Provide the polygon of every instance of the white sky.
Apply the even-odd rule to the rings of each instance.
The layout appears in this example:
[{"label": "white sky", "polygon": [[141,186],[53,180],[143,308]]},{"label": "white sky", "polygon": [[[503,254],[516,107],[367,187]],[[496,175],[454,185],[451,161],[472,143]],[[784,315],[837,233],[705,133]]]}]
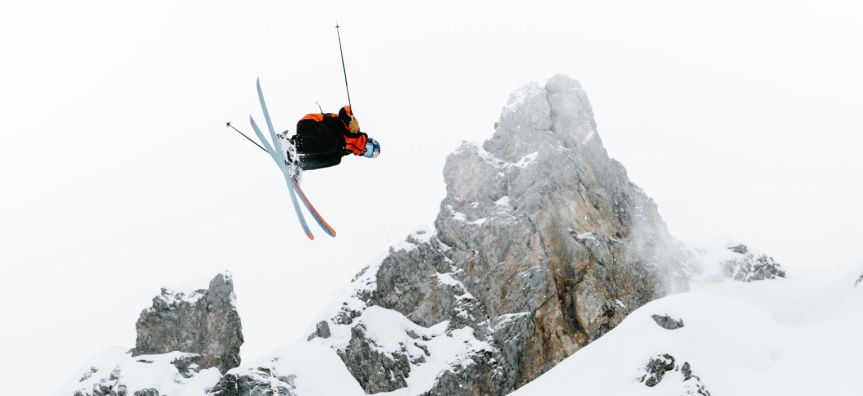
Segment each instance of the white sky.
[{"label": "white sky", "polygon": [[[441,174],[445,157],[462,141],[487,139],[510,92],[528,82],[566,73],[582,82],[593,104],[601,136],[611,156],[624,163],[632,180],[656,200],[673,234],[685,240],[730,236],[759,247],[784,264],[817,269],[860,260],[863,127],[862,7],[855,1],[591,2],[356,2],[144,2],[4,2],[0,7],[0,84],[0,264],[3,270],[0,370],[11,393],[22,393],[33,382],[52,390],[91,356],[108,345],[134,346],[136,318],[163,286],[212,276],[226,268],[234,272],[245,338],[244,361],[300,338],[332,291],[349,281],[364,263],[421,224],[432,223],[445,192]],[[362,127],[383,144],[380,159],[348,158],[337,168],[307,173],[303,188],[339,235],[332,240],[311,223],[318,240],[308,242],[297,225],[285,183],[269,157],[222,124],[229,120],[250,136],[249,113],[262,121],[253,84],[260,76],[276,128],[293,130],[297,119],[321,105],[330,112],[346,103],[334,23],[339,19],[353,103]]]}]

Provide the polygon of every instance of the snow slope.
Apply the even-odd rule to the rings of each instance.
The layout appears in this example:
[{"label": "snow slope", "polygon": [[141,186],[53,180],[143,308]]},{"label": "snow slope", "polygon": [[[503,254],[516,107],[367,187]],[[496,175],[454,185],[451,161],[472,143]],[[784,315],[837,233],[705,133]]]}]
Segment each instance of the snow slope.
[{"label": "snow slope", "polygon": [[[669,395],[698,394],[697,382],[712,395],[863,395],[863,377],[860,373],[863,348],[863,287],[855,286],[855,281],[863,271],[863,266],[852,266],[828,272],[818,272],[788,269],[787,278],[747,283],[728,280],[695,286],[693,291],[669,296],[650,303],[633,312],[618,327],[564,361],[542,376],[512,394],[516,396],[536,396],[553,394],[565,389],[578,389],[580,394],[599,395]],[[654,388],[639,381],[646,374],[645,367],[650,359],[666,353],[675,359],[675,369],[667,373]],[[652,318],[654,313],[684,320],[684,328],[669,331],[659,326]],[[685,382],[681,368],[686,361],[694,377]]]}]

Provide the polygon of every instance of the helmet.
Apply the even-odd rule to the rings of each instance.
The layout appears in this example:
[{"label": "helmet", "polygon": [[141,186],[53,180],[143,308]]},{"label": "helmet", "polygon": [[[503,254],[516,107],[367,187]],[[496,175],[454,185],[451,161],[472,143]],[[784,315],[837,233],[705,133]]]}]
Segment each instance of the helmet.
[{"label": "helmet", "polygon": [[376,140],[372,138],[368,138],[365,145],[365,150],[362,155],[367,158],[377,158],[380,153],[380,145]]}]

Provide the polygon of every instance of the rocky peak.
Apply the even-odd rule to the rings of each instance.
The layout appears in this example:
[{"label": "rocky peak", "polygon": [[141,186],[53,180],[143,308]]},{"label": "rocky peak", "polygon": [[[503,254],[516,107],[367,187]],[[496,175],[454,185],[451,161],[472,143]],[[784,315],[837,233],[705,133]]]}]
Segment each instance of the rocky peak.
[{"label": "rocky peak", "polygon": [[533,379],[620,323],[629,312],[654,299],[687,287],[689,253],[668,233],[653,201],[627,178],[623,165],[609,158],[599,138],[588,98],[578,82],[561,74],[542,84],[532,83],[514,92],[503,110],[493,137],[481,145],[466,142],[447,158],[444,173],[447,191],[433,230],[420,230],[392,248],[389,255],[357,276],[351,288],[326,318],[309,330],[309,342],[333,348],[367,393],[405,389],[408,394],[445,394],[450,395],[505,394]]},{"label": "rocky peak", "polygon": [[224,373],[240,364],[240,347],[243,342],[242,327],[236,307],[233,281],[230,272],[223,272],[210,281],[207,289],[179,292],[163,287],[160,295],[153,298],[153,305],[142,312],[136,325],[137,333],[136,347],[132,350],[133,356],[162,354],[177,351],[194,354],[194,363],[203,370],[214,366]]}]

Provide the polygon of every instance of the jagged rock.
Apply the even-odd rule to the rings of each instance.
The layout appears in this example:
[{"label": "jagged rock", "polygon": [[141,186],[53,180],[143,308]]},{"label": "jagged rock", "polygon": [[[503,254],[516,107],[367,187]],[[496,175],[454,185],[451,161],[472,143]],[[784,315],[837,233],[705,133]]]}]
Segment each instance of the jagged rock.
[{"label": "jagged rock", "polygon": [[403,346],[402,350],[391,352],[392,358],[379,351],[374,341],[367,338],[365,332],[365,326],[361,324],[353,327],[351,333],[351,340],[345,349],[336,351],[345,364],[349,371],[360,384],[366,393],[388,392],[408,386],[404,378],[409,376],[410,366],[407,353]]},{"label": "jagged rock", "polygon": [[230,273],[224,273],[216,276],[209,284],[209,288],[186,293],[178,293],[163,287],[161,295],[154,298],[152,307],[144,309],[136,325],[137,331],[136,346],[133,350],[133,356],[159,354],[175,351],[187,352],[200,355],[194,360],[200,370],[215,367],[224,373],[240,364],[240,347],[243,343],[242,326],[236,309],[233,283]]},{"label": "jagged rock", "polygon": [[645,383],[645,386],[652,387],[658,384],[662,379],[665,373],[674,369],[675,365],[675,360],[671,355],[665,354],[650,359],[645,368],[647,374],[640,379],[640,381]]},{"label": "jagged rock", "polygon": [[863,275],[861,275],[855,282],[855,286],[859,285],[862,281],[863,283]]},{"label": "jagged rock", "polygon": [[757,254],[750,252],[749,248],[741,243],[727,247],[730,250],[743,256],[722,263],[725,276],[738,281],[748,282],[780,278],[785,278],[785,272],[777,262],[771,257],[764,254]]},{"label": "jagged rock", "polygon": [[650,358],[645,367],[646,374],[639,378],[639,382],[645,383],[646,386],[653,387],[660,383],[666,374],[672,371],[680,371],[683,377],[683,391],[685,395],[695,395],[710,396],[710,394],[701,382],[700,378],[692,373],[691,365],[686,361],[681,365],[676,365],[674,357],[668,354],[663,354]]},{"label": "jagged rock", "polygon": [[314,337],[318,337],[326,339],[326,338],[330,337],[331,333],[329,327],[328,322],[322,321],[316,325],[316,329],[314,333],[309,336],[308,339],[309,340],[313,339]]},{"label": "jagged rock", "polygon": [[148,388],[146,389],[140,390],[134,393],[134,396],[160,396],[160,394],[157,389],[152,388]]},{"label": "jagged rock", "polygon": [[516,384],[528,382],[619,323],[628,312],[671,291],[685,289],[687,252],[670,236],[652,200],[628,180],[623,166],[609,158],[597,134],[589,101],[577,81],[557,75],[542,86],[534,84],[515,92],[504,110],[494,136],[480,147],[466,143],[448,157],[444,172],[448,191],[435,224],[440,242],[453,247],[449,254],[460,280],[480,303],[489,318],[512,313],[528,312],[534,324],[522,328],[523,348],[508,360],[518,362]]},{"label": "jagged rock", "polygon": [[422,361],[397,349],[380,352],[364,329],[356,323],[367,307],[377,306],[397,311],[416,324],[428,328],[447,322],[449,332],[470,327],[474,341],[488,343],[491,349],[465,351],[463,357],[473,362],[438,374],[431,393],[475,395],[508,393],[538,376],[620,323],[627,314],[648,302],[672,292],[685,290],[693,270],[687,264],[692,254],[670,235],[653,202],[642,190],[630,182],[622,165],[608,157],[598,135],[587,95],[576,80],[557,75],[543,85],[533,83],[515,92],[505,107],[493,137],[480,146],[466,142],[447,158],[444,172],[447,194],[435,223],[435,232],[420,230],[392,249],[381,263],[356,276],[355,302],[346,302],[329,319],[333,327],[350,326],[350,343],[332,346],[367,392],[401,389]]},{"label": "jagged rock", "polygon": [[654,314],[652,317],[653,319],[659,326],[669,330],[673,330],[684,327],[684,324],[682,319],[675,320],[675,319],[667,315],[662,316]]}]

